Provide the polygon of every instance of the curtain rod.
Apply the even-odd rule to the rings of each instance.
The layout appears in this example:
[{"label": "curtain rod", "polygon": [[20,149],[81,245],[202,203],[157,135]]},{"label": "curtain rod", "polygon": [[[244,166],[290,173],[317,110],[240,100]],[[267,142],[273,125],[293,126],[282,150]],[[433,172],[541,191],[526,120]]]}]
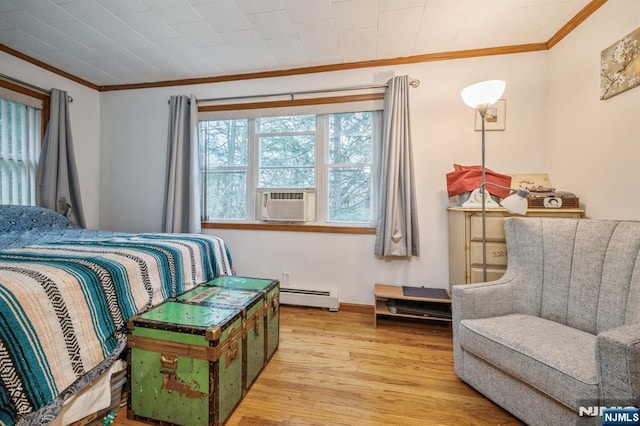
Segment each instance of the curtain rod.
[{"label": "curtain rod", "polygon": [[[237,100],[269,97],[286,96],[290,96],[292,101],[296,95],[303,95],[323,93],[360,90],[385,88],[389,85],[385,84],[380,84],[378,85],[367,85],[328,89],[321,89],[304,91],[290,92],[286,92],[267,94],[252,95],[216,98],[197,99],[198,103],[203,102],[225,101],[232,100]],[[417,79],[410,79],[409,84],[411,87],[416,88],[420,85],[420,81]]]},{"label": "curtain rod", "polygon": [[[23,81],[7,75],[0,72],[0,77],[6,81],[17,84],[24,87],[41,93],[46,95],[50,95],[52,91],[44,89],[40,87]],[[73,98],[69,95],[67,97],[68,102],[73,102]]]}]

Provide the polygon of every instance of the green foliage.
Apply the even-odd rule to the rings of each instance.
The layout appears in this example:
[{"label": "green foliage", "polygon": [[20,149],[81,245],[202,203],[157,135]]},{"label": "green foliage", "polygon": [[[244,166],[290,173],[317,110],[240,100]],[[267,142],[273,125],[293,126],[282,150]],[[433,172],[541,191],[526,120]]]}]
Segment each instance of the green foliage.
[{"label": "green foliage", "polygon": [[[371,167],[376,134],[374,113],[370,112],[331,114],[321,120],[322,116],[304,115],[269,117],[245,120],[200,121],[200,138],[202,153],[202,167],[205,192],[205,219],[247,219],[246,209],[249,167],[256,167],[258,188],[316,188],[317,167],[326,167],[328,195],[328,222],[368,223],[371,218]],[[256,144],[257,160],[255,166],[250,166],[249,153],[252,142]],[[326,149],[327,164],[317,165],[317,149]],[[250,142],[251,126],[255,126],[255,140]],[[326,135],[327,141],[317,140],[318,135]],[[318,129],[318,123],[324,123],[327,129]]]}]

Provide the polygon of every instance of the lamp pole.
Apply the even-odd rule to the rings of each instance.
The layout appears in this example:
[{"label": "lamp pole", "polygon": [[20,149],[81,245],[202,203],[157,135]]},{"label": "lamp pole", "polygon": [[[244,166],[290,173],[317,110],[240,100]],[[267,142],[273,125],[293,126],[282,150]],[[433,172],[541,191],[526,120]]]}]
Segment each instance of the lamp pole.
[{"label": "lamp pole", "polygon": [[482,221],[482,258],[483,278],[483,282],[487,282],[487,270],[486,247],[486,182],[485,159],[485,116],[489,106],[490,105],[484,104],[477,107],[478,112],[481,117],[481,159],[481,175],[482,211],[481,215]]},{"label": "lamp pole", "polygon": [[486,180],[485,157],[485,116],[487,111],[490,106],[497,102],[504,92],[506,84],[503,80],[490,80],[481,82],[465,87],[461,92],[462,99],[468,106],[477,110],[481,117],[482,121],[481,125],[482,141],[481,186],[482,198],[482,240],[483,274],[483,281],[487,281],[486,239]]}]

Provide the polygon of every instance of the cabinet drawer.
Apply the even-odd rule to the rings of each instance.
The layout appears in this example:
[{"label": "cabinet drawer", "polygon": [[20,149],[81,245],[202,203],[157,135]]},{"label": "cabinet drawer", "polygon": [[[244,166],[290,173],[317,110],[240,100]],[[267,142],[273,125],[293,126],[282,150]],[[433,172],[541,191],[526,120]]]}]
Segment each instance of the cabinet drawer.
[{"label": "cabinet drawer", "polygon": [[[506,267],[507,263],[507,252],[506,243],[502,242],[487,242],[486,247],[486,257],[487,265],[501,266]],[[482,265],[482,242],[470,242],[470,265]]]},{"label": "cabinet drawer", "polygon": [[[505,241],[504,226],[504,217],[500,216],[486,216],[486,231],[487,241]],[[482,241],[482,219],[481,215],[472,215],[470,218],[470,241]]]},{"label": "cabinet drawer", "polygon": [[[449,280],[450,286],[466,283],[479,282],[483,281],[482,266],[482,209],[476,208],[448,207],[449,229]],[[507,263],[507,255],[504,228],[504,220],[509,217],[514,217],[504,208],[488,208],[486,212],[487,270],[487,280],[494,280],[500,278],[506,269]],[[537,209],[533,208],[527,211],[526,217],[554,217],[579,218],[583,215],[584,209]]]},{"label": "cabinet drawer", "polygon": [[[477,283],[484,282],[483,275],[482,266],[472,266],[470,269],[470,283]],[[487,267],[487,281],[493,281],[498,279],[502,277],[505,273],[505,269],[497,267]]]}]

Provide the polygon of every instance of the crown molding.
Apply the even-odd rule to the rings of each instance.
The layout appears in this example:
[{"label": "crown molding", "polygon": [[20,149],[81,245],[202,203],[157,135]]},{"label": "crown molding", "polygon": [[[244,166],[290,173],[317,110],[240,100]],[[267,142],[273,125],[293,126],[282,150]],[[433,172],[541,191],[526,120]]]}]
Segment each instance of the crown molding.
[{"label": "crown molding", "polygon": [[553,47],[575,29],[598,9],[608,1],[606,0],[593,0],[588,4],[555,34],[546,42],[547,47],[549,50]]},{"label": "crown molding", "polygon": [[24,54],[9,47],[5,45],[0,43],[0,50],[13,56],[37,66],[53,73],[61,76],[85,86],[91,88],[95,90],[99,90],[100,86],[94,84],[86,80],[80,78],[74,75],[59,69],[34,58]]},{"label": "crown molding", "polygon": [[117,85],[101,86],[99,91],[110,91],[140,89],[175,86],[205,84],[244,80],[280,77],[366,68],[391,66],[435,61],[450,60],[485,56],[532,52],[534,51],[547,50],[546,42],[530,44],[507,46],[459,51],[437,53],[387,59],[363,61],[347,63],[269,71],[208,77],[184,79],[154,82]]}]

